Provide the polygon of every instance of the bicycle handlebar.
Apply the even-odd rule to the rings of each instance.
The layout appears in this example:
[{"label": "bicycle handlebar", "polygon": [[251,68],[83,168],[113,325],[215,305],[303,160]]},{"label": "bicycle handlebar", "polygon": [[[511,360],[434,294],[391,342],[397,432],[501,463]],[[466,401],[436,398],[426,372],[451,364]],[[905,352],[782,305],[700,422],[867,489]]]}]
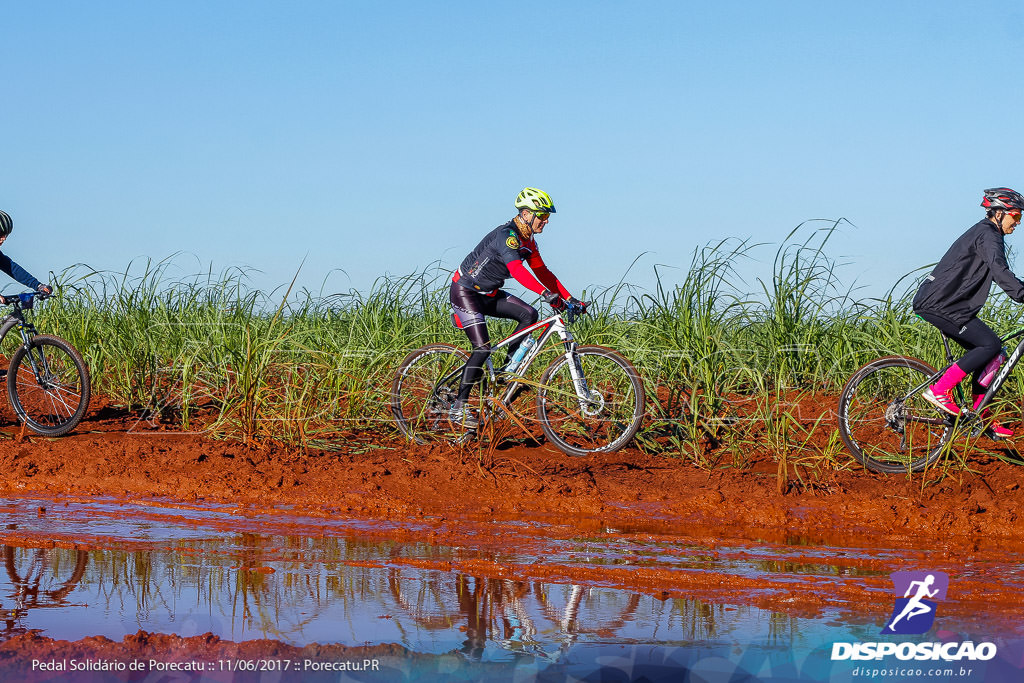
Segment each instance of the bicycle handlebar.
[{"label": "bicycle handlebar", "polygon": [[28,309],[32,309],[35,297],[42,301],[50,296],[40,292],[33,292],[31,293],[22,293],[14,295],[0,295],[0,305],[17,306]]},{"label": "bicycle handlebar", "polygon": [[580,317],[586,314],[589,304],[588,302],[579,302],[579,306],[567,305],[565,310],[566,320],[568,324],[572,324]]}]

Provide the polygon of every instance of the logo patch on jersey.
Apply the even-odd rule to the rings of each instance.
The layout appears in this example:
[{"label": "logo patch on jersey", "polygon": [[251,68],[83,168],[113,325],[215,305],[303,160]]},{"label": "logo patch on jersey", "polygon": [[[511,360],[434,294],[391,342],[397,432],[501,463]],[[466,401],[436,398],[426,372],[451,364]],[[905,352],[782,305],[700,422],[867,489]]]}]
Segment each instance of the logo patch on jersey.
[{"label": "logo patch on jersey", "polygon": [[506,241],[507,246],[512,249],[519,249],[520,245],[518,238],[514,235],[510,235]]}]

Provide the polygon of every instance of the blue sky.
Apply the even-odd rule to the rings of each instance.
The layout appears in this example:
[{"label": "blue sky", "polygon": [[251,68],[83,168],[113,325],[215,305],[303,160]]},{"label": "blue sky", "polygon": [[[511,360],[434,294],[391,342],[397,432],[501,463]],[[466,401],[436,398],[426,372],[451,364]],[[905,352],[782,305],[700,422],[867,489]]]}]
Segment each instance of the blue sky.
[{"label": "blue sky", "polygon": [[[40,278],[77,262],[120,271],[134,258],[187,252],[180,267],[241,265],[258,269],[254,284],[267,288],[287,282],[305,258],[300,284],[334,291],[367,287],[377,276],[409,274],[438,260],[454,267],[488,230],[512,217],[512,199],[525,184],[550,192],[559,210],[540,241],[546,261],[572,290],[615,283],[634,259],[646,251],[631,279],[647,286],[654,263],[685,267],[695,246],[732,236],[776,243],[804,219],[844,217],[851,222],[835,239],[831,252],[847,261],[846,277],[881,292],[911,269],[937,259],[957,235],[981,217],[980,191],[994,184],[1024,189],[1020,148],[1024,12],[991,2],[347,2],[99,2],[0,3],[0,93],[0,206],[13,215],[17,229],[3,250]],[[750,263],[751,290],[765,265]]]}]

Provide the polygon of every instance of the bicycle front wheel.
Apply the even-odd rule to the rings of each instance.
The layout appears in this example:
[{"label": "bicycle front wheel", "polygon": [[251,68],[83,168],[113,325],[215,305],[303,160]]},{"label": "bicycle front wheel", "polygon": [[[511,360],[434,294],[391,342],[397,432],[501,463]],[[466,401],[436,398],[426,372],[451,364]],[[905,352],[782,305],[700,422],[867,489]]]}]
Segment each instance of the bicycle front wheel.
[{"label": "bicycle front wheel", "polygon": [[85,574],[89,553],[80,549],[50,548],[23,548],[4,545],[5,564],[8,576],[19,595],[30,599],[30,606],[41,606],[45,604],[59,604],[76,586]]},{"label": "bicycle front wheel", "polygon": [[937,370],[922,361],[911,357],[889,356],[870,362],[855,373],[843,389],[840,397],[838,418],[840,436],[853,457],[870,470],[887,473],[923,470],[937,460],[952,432],[949,422],[930,404],[920,396]]},{"label": "bicycle front wheel", "polygon": [[544,433],[553,444],[568,455],[581,456],[596,452],[613,452],[625,446],[640,428],[644,412],[645,394],[641,379],[631,364],[616,351],[598,346],[585,346],[577,349],[571,357],[559,356],[542,374],[537,399],[537,415]]},{"label": "bicycle front wheel", "polygon": [[450,441],[461,435],[462,428],[455,429],[449,418],[449,411],[456,400],[462,373],[457,371],[467,362],[469,355],[466,351],[446,344],[432,344],[413,351],[404,359],[393,379],[391,398],[391,409],[399,430],[409,439],[419,444],[441,441]]},{"label": "bicycle front wheel", "polygon": [[45,436],[62,436],[74,429],[85,415],[90,400],[91,388],[87,366],[77,351],[69,342],[52,335],[36,335],[27,347],[23,345],[13,353],[7,375],[7,389],[10,402],[20,420],[36,433]]}]

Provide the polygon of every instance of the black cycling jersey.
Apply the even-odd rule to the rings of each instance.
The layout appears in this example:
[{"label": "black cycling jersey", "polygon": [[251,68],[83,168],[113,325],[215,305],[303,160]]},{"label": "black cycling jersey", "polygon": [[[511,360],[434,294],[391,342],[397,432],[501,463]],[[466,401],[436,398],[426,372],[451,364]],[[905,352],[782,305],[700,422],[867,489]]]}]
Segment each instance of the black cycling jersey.
[{"label": "black cycling jersey", "polygon": [[914,312],[931,312],[949,319],[962,326],[978,314],[986,301],[992,282],[996,282],[1013,300],[1024,303],[1024,283],[1013,274],[1008,265],[1005,254],[1004,234],[992,221],[986,218],[974,225],[955,241],[919,289],[913,301]]},{"label": "black cycling jersey", "polygon": [[511,275],[506,264],[512,261],[528,259],[532,268],[537,261],[543,267],[543,262],[538,260],[539,255],[534,239],[523,239],[512,220],[488,233],[475,248],[463,261],[459,269],[460,275],[459,284],[469,289],[484,293],[499,289]]}]

